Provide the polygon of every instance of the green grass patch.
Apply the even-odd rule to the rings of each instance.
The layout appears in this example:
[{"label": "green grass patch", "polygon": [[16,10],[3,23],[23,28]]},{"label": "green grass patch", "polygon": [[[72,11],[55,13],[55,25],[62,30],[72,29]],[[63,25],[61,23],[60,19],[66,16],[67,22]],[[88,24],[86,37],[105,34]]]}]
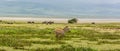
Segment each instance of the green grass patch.
[{"label": "green grass patch", "polygon": [[7,51],[4,49],[0,49],[0,51]]},{"label": "green grass patch", "polygon": [[38,49],[32,51],[98,51],[91,48],[83,47],[74,47],[70,45],[62,45],[62,46],[58,48],[53,48],[49,49],[45,48],[47,49],[42,49],[38,48]]},{"label": "green grass patch", "polygon": [[111,41],[113,42],[107,41],[98,41],[97,45],[98,44],[120,44],[120,41]]},{"label": "green grass patch", "polygon": [[65,42],[59,41],[30,41],[31,43],[38,44],[50,45],[53,44],[67,44]]},{"label": "green grass patch", "polygon": [[0,45],[3,46],[16,47],[31,46],[31,45],[32,44],[27,41],[22,40],[13,38],[11,37],[3,37],[5,38],[0,38]]}]

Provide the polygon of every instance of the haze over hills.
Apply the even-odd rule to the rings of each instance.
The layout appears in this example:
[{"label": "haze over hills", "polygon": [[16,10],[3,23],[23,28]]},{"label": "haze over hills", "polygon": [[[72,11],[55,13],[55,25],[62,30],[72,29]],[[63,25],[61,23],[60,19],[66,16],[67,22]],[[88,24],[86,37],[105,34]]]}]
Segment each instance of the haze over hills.
[{"label": "haze over hills", "polygon": [[118,0],[0,0],[0,15],[3,16],[42,16],[40,15],[45,16],[69,16],[73,17],[74,16],[82,18],[113,18],[117,19],[120,18],[120,1]]}]

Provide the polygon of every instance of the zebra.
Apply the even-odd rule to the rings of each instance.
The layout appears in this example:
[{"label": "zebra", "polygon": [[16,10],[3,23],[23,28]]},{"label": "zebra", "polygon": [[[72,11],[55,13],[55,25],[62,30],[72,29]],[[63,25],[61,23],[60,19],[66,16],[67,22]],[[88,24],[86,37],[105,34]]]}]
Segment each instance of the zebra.
[{"label": "zebra", "polygon": [[67,26],[66,25],[63,29],[61,28],[56,28],[55,30],[56,38],[61,38],[65,36],[65,33],[70,31],[69,27]]}]

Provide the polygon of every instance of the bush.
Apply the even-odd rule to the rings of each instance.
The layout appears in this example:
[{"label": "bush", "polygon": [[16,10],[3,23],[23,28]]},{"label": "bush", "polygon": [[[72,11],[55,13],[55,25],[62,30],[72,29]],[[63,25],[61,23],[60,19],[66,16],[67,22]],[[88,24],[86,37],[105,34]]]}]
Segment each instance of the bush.
[{"label": "bush", "polygon": [[68,23],[77,23],[78,20],[75,18],[68,20]]}]

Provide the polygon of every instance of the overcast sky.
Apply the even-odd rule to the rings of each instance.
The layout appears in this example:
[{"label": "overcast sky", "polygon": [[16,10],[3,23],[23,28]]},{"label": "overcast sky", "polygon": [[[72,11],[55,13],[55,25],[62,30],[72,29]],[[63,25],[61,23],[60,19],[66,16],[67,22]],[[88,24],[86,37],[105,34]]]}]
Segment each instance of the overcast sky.
[{"label": "overcast sky", "polygon": [[[120,0],[1,0],[0,5],[1,10],[0,8],[0,14],[16,14],[20,15],[19,14],[23,15],[27,14],[30,15],[34,14],[32,15],[87,15],[85,16],[89,15],[93,15],[104,16],[120,16]],[[3,11],[5,9],[3,8],[8,8],[7,10]],[[23,14],[24,13],[26,14]]]}]

